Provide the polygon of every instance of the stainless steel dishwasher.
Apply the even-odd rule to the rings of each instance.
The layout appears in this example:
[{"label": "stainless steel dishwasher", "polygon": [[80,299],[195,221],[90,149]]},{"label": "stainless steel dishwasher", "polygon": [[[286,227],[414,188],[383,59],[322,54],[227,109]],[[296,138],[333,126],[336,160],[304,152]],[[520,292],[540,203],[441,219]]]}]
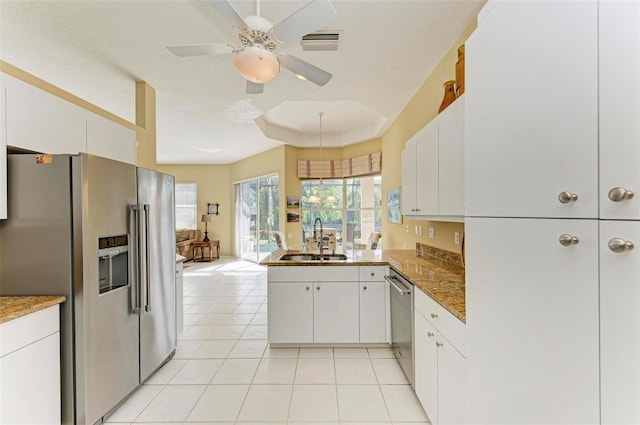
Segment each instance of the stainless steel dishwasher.
[{"label": "stainless steel dishwasher", "polygon": [[414,383],[413,344],[413,323],[414,301],[414,287],[410,282],[394,271],[390,269],[390,274],[384,278],[391,284],[391,297],[390,301],[391,315],[391,330],[392,348],[396,357],[412,387]]}]

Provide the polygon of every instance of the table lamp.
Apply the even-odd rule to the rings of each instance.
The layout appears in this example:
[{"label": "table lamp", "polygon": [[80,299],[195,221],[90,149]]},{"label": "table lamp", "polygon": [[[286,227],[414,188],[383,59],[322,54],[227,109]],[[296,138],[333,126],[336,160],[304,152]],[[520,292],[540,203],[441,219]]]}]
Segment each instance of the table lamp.
[{"label": "table lamp", "polygon": [[203,242],[209,242],[207,227],[207,223],[212,221],[212,219],[211,215],[207,214],[202,214],[201,218],[201,222],[205,223],[205,230],[204,235]]}]

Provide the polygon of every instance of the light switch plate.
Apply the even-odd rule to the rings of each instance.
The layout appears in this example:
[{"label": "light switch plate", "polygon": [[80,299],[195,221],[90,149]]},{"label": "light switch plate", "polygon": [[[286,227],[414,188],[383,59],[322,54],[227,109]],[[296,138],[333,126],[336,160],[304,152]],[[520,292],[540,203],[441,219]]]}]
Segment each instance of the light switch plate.
[{"label": "light switch plate", "polygon": [[288,239],[292,239],[292,233],[288,233],[287,236]]},{"label": "light switch plate", "polygon": [[435,229],[433,228],[429,228],[429,238],[434,239],[435,237]]},{"label": "light switch plate", "polygon": [[455,232],[454,235],[454,242],[456,245],[460,244],[460,234],[459,232]]}]

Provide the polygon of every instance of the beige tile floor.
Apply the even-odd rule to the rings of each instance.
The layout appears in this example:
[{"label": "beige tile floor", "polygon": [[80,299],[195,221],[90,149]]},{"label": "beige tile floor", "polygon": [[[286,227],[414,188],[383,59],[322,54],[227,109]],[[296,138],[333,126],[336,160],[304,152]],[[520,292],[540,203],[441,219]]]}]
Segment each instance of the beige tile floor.
[{"label": "beige tile floor", "polygon": [[389,348],[269,348],[267,344],[267,275],[264,267],[248,262],[224,257],[213,263],[185,263],[184,286],[185,329],[179,337],[175,356],[144,384],[106,421],[111,424],[148,424],[283,425],[288,424],[322,425],[405,424],[422,425],[430,423]]}]

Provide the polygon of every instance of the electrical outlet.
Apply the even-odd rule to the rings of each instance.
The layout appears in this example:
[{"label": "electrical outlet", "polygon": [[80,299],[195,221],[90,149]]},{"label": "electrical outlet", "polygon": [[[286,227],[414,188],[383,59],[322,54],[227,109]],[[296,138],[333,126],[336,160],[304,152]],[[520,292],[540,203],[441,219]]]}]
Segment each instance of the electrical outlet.
[{"label": "electrical outlet", "polygon": [[435,237],[435,229],[433,228],[429,228],[429,238],[434,239]]},{"label": "electrical outlet", "polygon": [[409,233],[410,229],[409,231],[409,226],[407,223],[406,228],[406,233]]},{"label": "electrical outlet", "polygon": [[459,232],[455,232],[454,235],[454,242],[456,245],[460,244],[460,234]]},{"label": "electrical outlet", "polygon": [[288,233],[287,236],[288,239],[292,239],[293,236],[292,233]]},{"label": "electrical outlet", "polygon": [[424,226],[420,225],[418,227],[419,230],[418,231],[419,236],[423,236],[423,227]]}]

